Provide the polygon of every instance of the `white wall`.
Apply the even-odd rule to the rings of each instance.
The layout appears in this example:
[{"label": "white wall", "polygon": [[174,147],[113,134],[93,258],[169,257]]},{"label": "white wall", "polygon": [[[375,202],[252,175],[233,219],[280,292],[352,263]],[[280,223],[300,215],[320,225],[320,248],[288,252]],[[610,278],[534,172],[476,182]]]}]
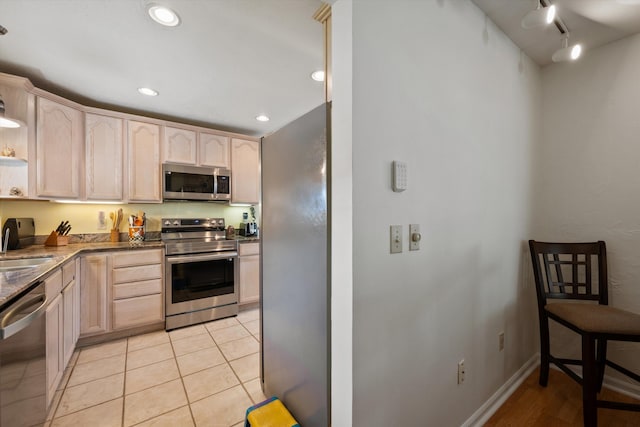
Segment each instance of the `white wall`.
[{"label": "white wall", "polygon": [[[543,90],[542,139],[535,169],[537,173],[535,200],[535,239],[551,241],[586,241],[605,240],[607,244],[608,266],[611,305],[640,313],[640,120],[638,116],[640,109],[640,35],[636,35],[588,52],[582,58],[573,64],[556,64],[545,68],[542,74]],[[639,344],[610,344],[610,359],[640,371]],[[574,340],[566,348],[558,351],[559,355],[579,353],[579,340]],[[551,345],[566,343],[564,334],[555,334]]]},{"label": "white wall", "polygon": [[332,41],[337,42],[332,45],[332,62],[333,96],[331,120],[331,209],[330,216],[331,238],[331,346],[333,350],[331,354],[331,416],[332,426],[352,426],[353,362],[352,316],[353,298],[353,255],[352,250],[353,228],[352,167],[352,48],[351,32],[352,26],[352,0],[341,0],[332,6]]},{"label": "white wall", "polygon": [[[426,425],[450,426],[462,424],[536,352],[534,290],[523,285],[522,260],[529,256],[522,243],[530,237],[531,163],[539,118],[539,71],[469,0],[433,1],[398,0],[392,2],[353,0],[353,100],[353,426]],[[394,194],[390,188],[391,160],[406,160],[409,170],[409,190]],[[404,225],[404,253],[389,255],[389,227],[392,223]],[[408,252],[408,223],[421,223],[423,238],[420,252]],[[457,361],[464,357],[468,375],[465,384],[457,386]],[[334,122],[342,89],[336,75],[334,90]],[[498,332],[506,332],[506,350],[498,352]],[[349,42],[348,37],[334,33],[334,48]],[[338,0],[334,6],[334,22],[340,19],[338,5],[346,0]],[[333,347],[334,358],[342,349]]]}]

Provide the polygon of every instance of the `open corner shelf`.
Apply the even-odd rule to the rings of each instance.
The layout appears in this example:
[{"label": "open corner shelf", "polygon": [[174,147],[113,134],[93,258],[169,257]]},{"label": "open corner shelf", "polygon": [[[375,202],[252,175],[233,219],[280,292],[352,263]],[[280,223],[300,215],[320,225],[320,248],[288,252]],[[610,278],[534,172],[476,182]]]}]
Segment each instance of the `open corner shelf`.
[{"label": "open corner shelf", "polygon": [[27,160],[25,159],[13,157],[0,156],[0,164],[26,164]]}]

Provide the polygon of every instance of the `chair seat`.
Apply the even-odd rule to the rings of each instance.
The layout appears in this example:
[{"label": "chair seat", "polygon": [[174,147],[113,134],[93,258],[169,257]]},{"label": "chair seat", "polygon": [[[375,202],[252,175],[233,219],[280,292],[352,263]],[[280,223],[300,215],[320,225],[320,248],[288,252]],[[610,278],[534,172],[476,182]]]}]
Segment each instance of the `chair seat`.
[{"label": "chair seat", "polygon": [[566,303],[558,303],[548,304],[544,307],[547,312],[565,320],[585,332],[594,333],[628,335],[640,335],[640,315],[605,305],[594,304]]}]

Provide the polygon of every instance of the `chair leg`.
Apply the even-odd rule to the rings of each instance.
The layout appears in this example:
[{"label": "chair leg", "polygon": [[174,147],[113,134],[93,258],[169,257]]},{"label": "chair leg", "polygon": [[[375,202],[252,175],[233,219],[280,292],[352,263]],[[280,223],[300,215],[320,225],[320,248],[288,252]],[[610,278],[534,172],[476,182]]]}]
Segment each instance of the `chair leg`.
[{"label": "chair leg", "polygon": [[539,382],[540,386],[546,387],[548,383],[549,371],[550,357],[550,349],[549,326],[548,318],[545,315],[543,319],[541,314],[540,327],[540,354],[541,360]]},{"label": "chair leg", "polygon": [[582,355],[583,379],[582,383],[583,391],[583,415],[585,427],[597,427],[597,390],[598,386],[597,382],[598,370],[596,363],[595,352],[595,338],[588,334],[582,334]]},{"label": "chair leg", "polygon": [[598,373],[597,378],[597,392],[600,393],[602,389],[603,380],[604,376],[607,350],[607,340],[602,338],[597,340],[597,359],[596,361]]}]

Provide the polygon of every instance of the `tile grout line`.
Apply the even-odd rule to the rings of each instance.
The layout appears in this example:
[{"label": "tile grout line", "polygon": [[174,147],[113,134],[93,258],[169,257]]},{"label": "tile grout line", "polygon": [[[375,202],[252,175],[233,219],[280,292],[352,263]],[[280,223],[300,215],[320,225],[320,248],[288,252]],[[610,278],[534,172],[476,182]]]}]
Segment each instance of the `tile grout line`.
[{"label": "tile grout line", "polygon": [[[56,418],[56,414],[58,410],[58,409],[68,385],[68,383],[79,358],[79,354],[80,352],[78,350],[78,356],[74,361],[72,365],[67,368],[70,369],[69,376],[63,387],[61,391],[60,398],[55,405],[55,408],[50,408],[50,410],[53,410],[50,421],[50,424],[53,424],[53,420]],[[55,394],[54,396],[54,401],[55,399]],[[72,358],[73,360],[73,356],[72,354]]]},{"label": "tile grout line", "polygon": [[178,363],[177,356],[174,349],[173,345],[173,341],[167,331],[167,335],[169,336],[169,340],[173,355],[178,371],[179,376],[183,389],[187,403],[187,404],[193,425],[197,427],[194,415],[191,407],[191,403],[189,399],[189,396],[187,392],[182,373],[180,370],[180,366]]},{"label": "tile grout line", "polygon": [[[229,367],[239,382],[240,385],[249,399],[253,404],[257,404],[256,403],[253,398],[246,388],[245,385],[239,377],[235,370],[231,364],[227,357],[221,349],[219,350],[226,362]],[[255,339],[251,333],[244,325],[242,322],[238,321],[238,322],[243,328],[249,332],[250,336]],[[217,347],[218,345],[213,336],[211,331],[207,328],[206,328]],[[246,337],[244,337],[237,340],[228,341],[230,342],[237,341]],[[230,387],[222,391],[228,390],[233,387]],[[251,353],[251,354],[242,357],[245,357],[256,353]],[[241,358],[239,358],[232,360],[237,360]],[[223,392],[221,391],[215,394]],[[260,354],[259,350],[257,353]],[[225,327],[221,329],[226,329]]]},{"label": "tile grout line", "polygon": [[125,418],[126,396],[126,390],[127,372],[129,341],[129,336],[126,339],[125,353],[124,374],[123,379],[122,402],[121,425],[121,427],[124,427]]}]

